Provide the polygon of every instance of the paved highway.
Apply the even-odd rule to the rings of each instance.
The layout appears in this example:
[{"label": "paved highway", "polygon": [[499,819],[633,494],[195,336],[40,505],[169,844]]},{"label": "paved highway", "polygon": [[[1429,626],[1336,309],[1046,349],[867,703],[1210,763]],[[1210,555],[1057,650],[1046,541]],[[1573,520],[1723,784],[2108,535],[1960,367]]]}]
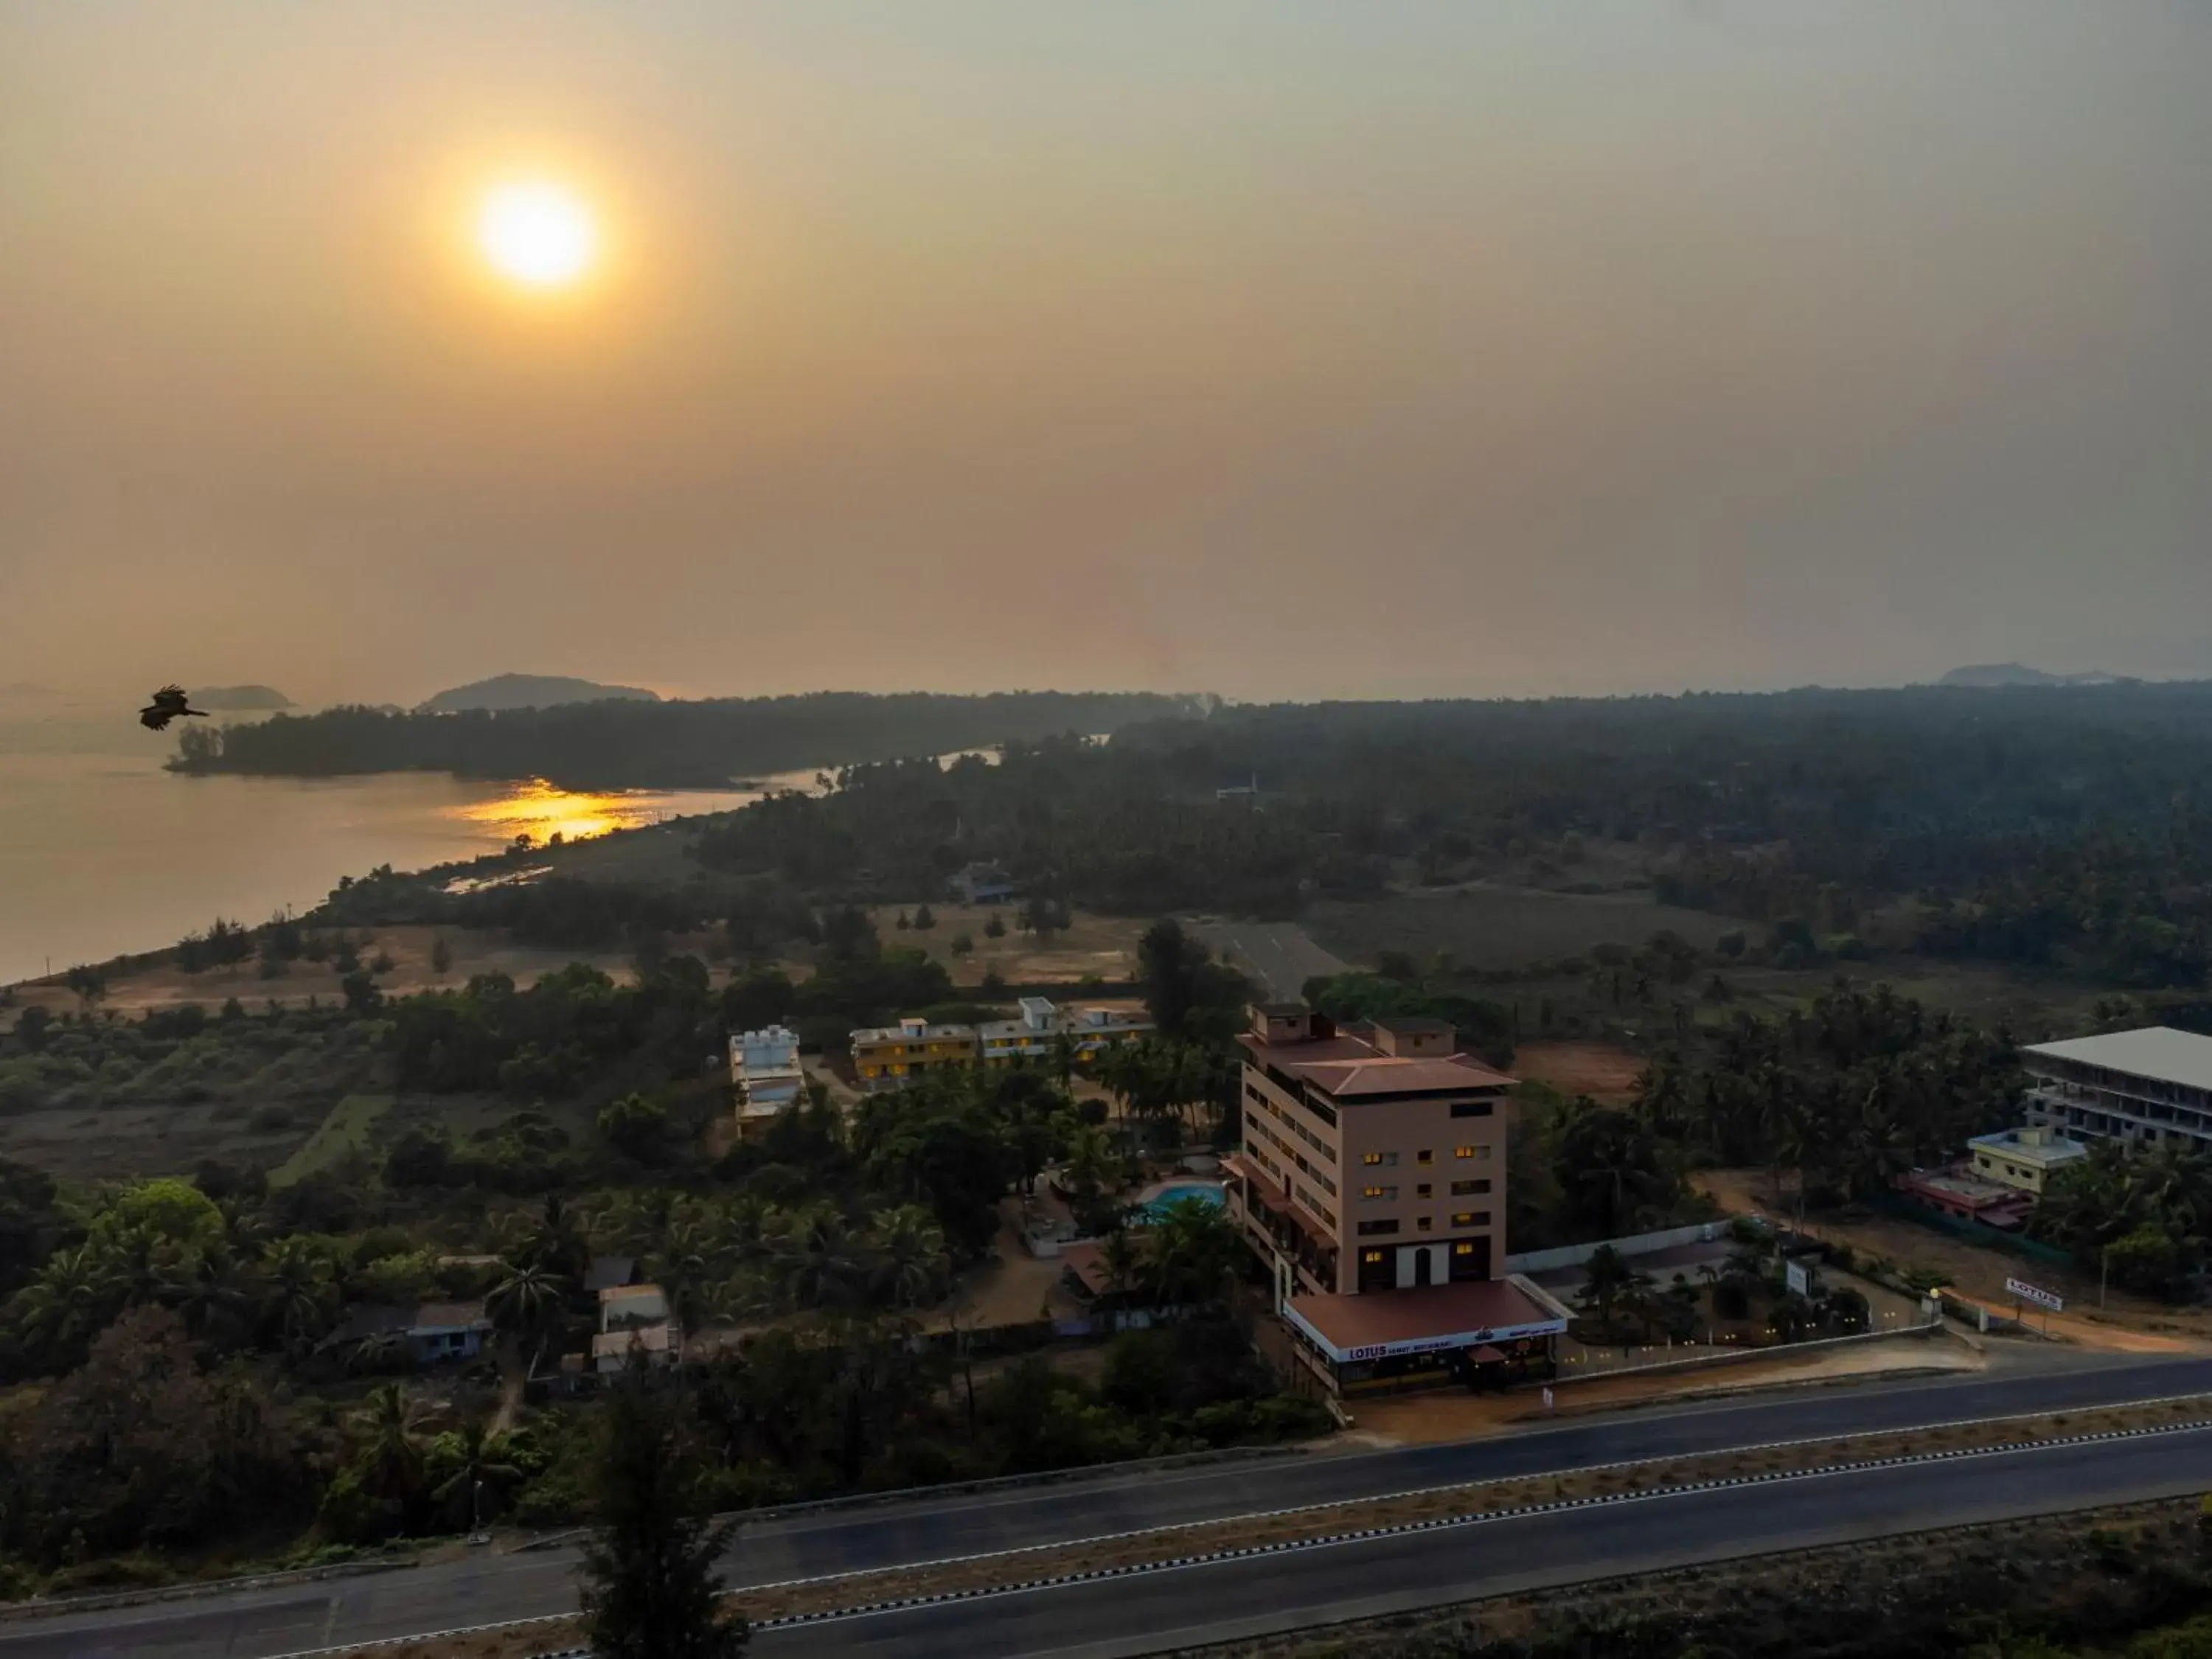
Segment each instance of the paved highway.
[{"label": "paved highway", "polygon": [[[1489,1479],[1715,1450],[1802,1437],[1908,1428],[1985,1416],[2068,1409],[2212,1389],[2212,1360],[2108,1361],[2054,1354],[2035,1369],[1936,1381],[1835,1389],[1668,1411],[1645,1411],[1454,1445],[1360,1455],[1299,1455],[1168,1471],[1108,1472],[1053,1485],[930,1497],[760,1521],[740,1540],[730,1581],[740,1585],[909,1563]],[[483,1554],[416,1570],[226,1591],[201,1597],[0,1623],[0,1659],[155,1653],[166,1659],[260,1659],[325,1646],[563,1612],[574,1605],[574,1552],[552,1550],[507,1555]]]},{"label": "paved highway", "polygon": [[1606,1577],[2058,1510],[2185,1495],[2212,1485],[2212,1429],[2187,1435],[1850,1474],[1632,1502],[1063,1587],[760,1632],[752,1650],[763,1659],[881,1656],[885,1659],[1115,1659]]}]

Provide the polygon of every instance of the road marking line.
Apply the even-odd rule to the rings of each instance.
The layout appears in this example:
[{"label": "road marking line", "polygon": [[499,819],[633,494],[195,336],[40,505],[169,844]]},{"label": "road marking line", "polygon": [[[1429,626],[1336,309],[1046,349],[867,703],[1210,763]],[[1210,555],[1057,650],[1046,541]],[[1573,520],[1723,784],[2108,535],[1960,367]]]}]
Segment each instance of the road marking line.
[{"label": "road marking line", "polygon": [[[1132,1564],[1000,1585],[991,1585],[750,1621],[752,1630],[764,1631],[873,1616],[907,1607],[1031,1593],[1073,1582],[1132,1577],[1264,1555],[1291,1553],[1427,1530],[1471,1526],[1604,1505],[1960,1459],[2023,1454],[2119,1440],[2147,1438],[2212,1431],[2212,1418],[2183,1422],[1869,1459],[1808,1469],[1767,1471],[1626,1492],[1587,1496],[1325,1534],[1316,1538],[1243,1546],[1158,1562]],[[1388,1502],[1551,1474],[1588,1474],[1681,1461],[1691,1455],[1729,1455],[1929,1429],[1870,1431],[1854,1435],[1810,1437],[1760,1446],[1639,1460],[1443,1486],[1225,1518],[1226,1522],[1264,1520],[1370,1502]],[[272,1656],[272,1659],[320,1659],[400,1642],[447,1640],[572,1619],[573,1611],[436,1631],[391,1636]],[[1044,1545],[915,1565],[913,1570],[1018,1557],[1040,1549],[1070,1548],[1225,1522],[1196,1522],[1137,1530],[1058,1545]],[[723,1591],[733,1597],[908,1569],[877,1568]],[[2069,1414],[2068,1411],[2043,1411],[1935,1425],[1930,1428],[1956,1428]],[[2130,1409],[2203,1397],[2194,1394],[2114,1406],[2068,1408],[2072,1411]],[[562,1659],[585,1650],[566,1650],[536,1659]]]}]

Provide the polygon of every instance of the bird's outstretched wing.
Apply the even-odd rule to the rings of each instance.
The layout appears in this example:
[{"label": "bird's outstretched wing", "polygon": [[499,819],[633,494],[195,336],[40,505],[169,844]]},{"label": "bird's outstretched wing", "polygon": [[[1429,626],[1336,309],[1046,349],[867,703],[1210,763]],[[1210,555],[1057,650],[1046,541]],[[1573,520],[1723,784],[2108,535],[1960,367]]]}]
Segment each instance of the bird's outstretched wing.
[{"label": "bird's outstretched wing", "polygon": [[162,688],[154,694],[149,706],[140,712],[141,723],[149,729],[160,732],[173,719],[179,716],[206,717],[204,712],[189,708],[187,693],[180,686],[172,684]]}]

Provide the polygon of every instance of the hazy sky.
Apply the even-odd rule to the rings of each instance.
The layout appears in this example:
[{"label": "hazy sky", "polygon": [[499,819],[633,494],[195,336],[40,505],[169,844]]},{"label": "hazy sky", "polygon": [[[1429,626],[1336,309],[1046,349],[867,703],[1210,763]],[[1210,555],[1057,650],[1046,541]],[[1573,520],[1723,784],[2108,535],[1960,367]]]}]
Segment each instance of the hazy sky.
[{"label": "hazy sky", "polygon": [[[2212,6],[2111,0],[1656,0],[1643,4],[830,3],[0,0],[0,684],[270,680],[303,699],[407,700],[500,669],[580,673],[699,694],[846,687],[1166,686],[1246,697],[1482,694],[1901,680],[1975,659],[2212,673]],[[466,243],[482,192],[523,176],[565,183],[601,217],[608,260],[583,290],[549,301],[491,280]]]}]

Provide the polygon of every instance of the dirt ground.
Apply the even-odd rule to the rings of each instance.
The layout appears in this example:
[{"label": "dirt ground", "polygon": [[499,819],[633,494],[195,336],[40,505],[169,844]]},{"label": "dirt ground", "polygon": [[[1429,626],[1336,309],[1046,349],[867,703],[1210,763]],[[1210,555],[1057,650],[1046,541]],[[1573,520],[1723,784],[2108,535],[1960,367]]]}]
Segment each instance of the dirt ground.
[{"label": "dirt ground", "polygon": [[1540,1081],[1568,1096],[1587,1095],[1603,1104],[1622,1104],[1633,1099],[1638,1080],[1649,1063],[1644,1056],[1616,1045],[1595,1042],[1540,1041],[1522,1044],[1516,1050],[1510,1071],[1520,1079]]},{"label": "dirt ground", "polygon": [[[394,963],[392,972],[377,975],[377,984],[388,995],[403,995],[440,987],[458,988],[476,974],[503,971],[522,986],[578,960],[592,963],[620,981],[635,977],[625,954],[517,945],[489,930],[397,927],[350,931],[365,963],[384,952]],[[157,1008],[197,1004],[212,1009],[233,997],[253,1010],[273,1000],[289,1006],[315,998],[326,1004],[343,1000],[339,975],[328,963],[294,961],[282,978],[261,979],[252,959],[189,975],[173,964],[150,967],[112,979],[100,1007],[135,1014]],[[20,1006],[44,1005],[58,1012],[75,1009],[77,1000],[58,982],[36,982],[15,988]],[[442,975],[431,965],[434,940],[444,937],[452,959]]]},{"label": "dirt ground", "polygon": [[1496,1433],[1553,1415],[1571,1416],[1594,1410],[1744,1393],[1793,1385],[1837,1382],[1910,1370],[1978,1371],[1985,1360],[1955,1340],[1936,1338],[1855,1346],[1724,1366],[1647,1376],[1617,1375],[1583,1381],[1563,1380],[1554,1385],[1555,1407],[1548,1413],[1533,1389],[1498,1395],[1448,1391],[1358,1401],[1350,1407],[1354,1426],[1334,1443],[1350,1447],[1375,1448],[1449,1443]]},{"label": "dirt ground", "polygon": [[[2029,1260],[1966,1243],[1936,1229],[1883,1215],[1847,1222],[1823,1216],[1806,1223],[1807,1232],[1887,1260],[1904,1270],[1923,1269],[1940,1274],[1949,1287],[2008,1314],[2014,1301],[2004,1291],[2005,1279],[2014,1276],[2064,1297],[2068,1310],[2048,1319],[2049,1334],[2092,1348],[2127,1352],[2212,1352],[2212,1309],[2176,1308],[2118,1290],[2107,1290],[2101,1310],[2097,1279],[2063,1265]],[[1693,1182],[1726,1211],[1782,1215],[1789,1206],[1769,1191],[1764,1170],[1735,1170],[1699,1172]]]},{"label": "dirt ground", "polygon": [[[1139,920],[1073,912],[1070,929],[1053,933],[1044,943],[1016,927],[1019,905],[973,906],[930,901],[935,927],[927,930],[899,930],[895,924],[902,910],[911,915],[919,904],[878,906],[869,912],[885,944],[921,949],[945,965],[958,986],[977,986],[992,968],[1009,984],[1075,981],[1091,975],[1106,981],[1127,982],[1137,970],[1137,943],[1148,923]],[[963,957],[952,954],[951,940],[963,933],[972,941],[973,951]],[[994,915],[1006,930],[1002,938],[990,939],[985,930]]]},{"label": "dirt ground", "polygon": [[969,1273],[949,1302],[921,1316],[924,1330],[947,1330],[956,1319],[963,1328],[971,1329],[1029,1323],[1045,1316],[1073,1318],[1080,1310],[1072,1297],[1059,1286],[1063,1266],[1057,1259],[1032,1256],[1011,1222],[1003,1222],[994,1245],[1000,1259]]}]

